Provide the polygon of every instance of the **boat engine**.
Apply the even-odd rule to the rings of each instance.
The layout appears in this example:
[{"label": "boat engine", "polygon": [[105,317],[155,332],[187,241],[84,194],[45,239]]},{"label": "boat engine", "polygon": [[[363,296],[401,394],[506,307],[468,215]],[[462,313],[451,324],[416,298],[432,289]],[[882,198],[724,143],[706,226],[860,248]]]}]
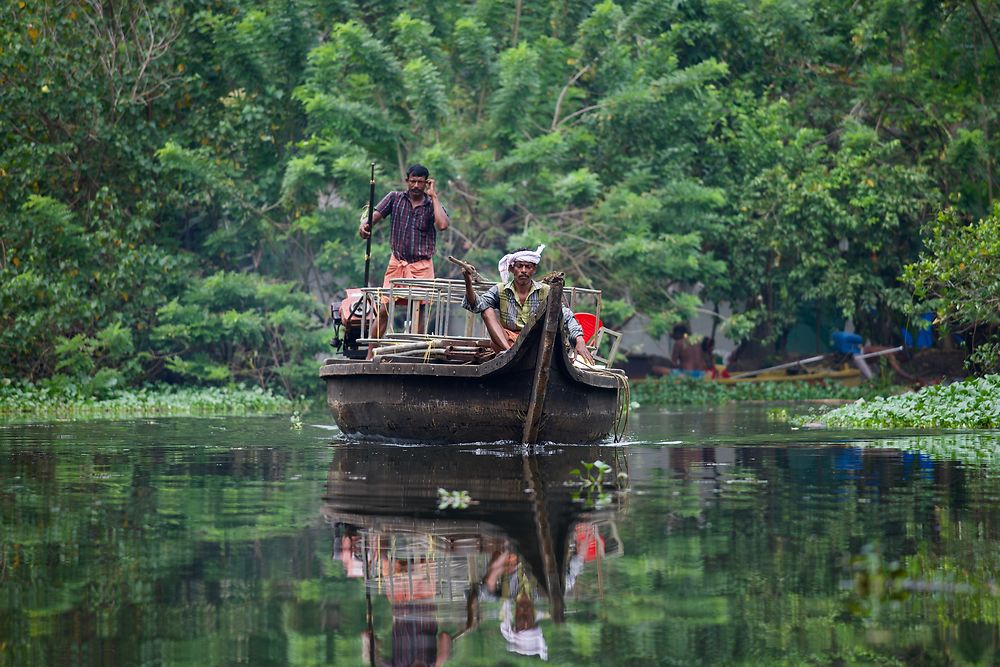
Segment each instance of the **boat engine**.
[{"label": "boat engine", "polygon": [[362,318],[366,316],[372,318],[371,306],[365,306],[362,290],[356,288],[346,289],[346,298],[333,301],[330,306],[334,329],[334,336],[329,343],[346,357],[352,359],[365,359],[367,355],[367,348],[362,349],[358,342],[362,332]]}]

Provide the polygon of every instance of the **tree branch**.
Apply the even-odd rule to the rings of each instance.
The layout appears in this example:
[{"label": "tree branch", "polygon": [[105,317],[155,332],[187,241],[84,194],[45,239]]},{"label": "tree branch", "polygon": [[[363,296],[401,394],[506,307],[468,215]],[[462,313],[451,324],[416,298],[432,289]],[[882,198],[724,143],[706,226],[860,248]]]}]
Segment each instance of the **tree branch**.
[{"label": "tree branch", "polygon": [[601,108],[606,105],[602,104],[589,105],[591,106],[584,107],[568,115],[559,121],[558,125],[561,125],[571,119],[575,117],[596,109]]},{"label": "tree branch", "polygon": [[1000,49],[987,21],[986,20],[981,11],[976,0],[969,0],[985,32],[991,43],[998,62],[1000,62]]},{"label": "tree branch", "polygon": [[579,70],[576,74],[572,76],[562,89],[557,99],[554,112],[551,128],[552,131],[556,130],[559,124],[559,117],[563,100],[569,89],[582,75],[590,69],[589,63],[588,65]]}]

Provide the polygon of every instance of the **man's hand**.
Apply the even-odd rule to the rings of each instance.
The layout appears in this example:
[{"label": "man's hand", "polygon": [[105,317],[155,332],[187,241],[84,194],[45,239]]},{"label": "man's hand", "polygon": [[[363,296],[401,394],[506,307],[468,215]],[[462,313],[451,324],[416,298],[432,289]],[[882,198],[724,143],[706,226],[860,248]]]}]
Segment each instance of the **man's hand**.
[{"label": "man's hand", "polygon": [[368,206],[365,205],[360,221],[359,228],[359,236],[363,239],[368,239],[371,235],[373,225],[383,219],[382,213],[378,210],[374,210],[371,215],[372,222],[370,227],[368,223]]},{"label": "man's hand", "polygon": [[430,178],[427,181],[424,193],[428,198],[433,199],[437,196],[436,195],[434,184],[434,179]]},{"label": "man's hand", "polygon": [[582,357],[591,365],[595,365],[595,361],[585,343],[582,336],[578,336],[575,345],[575,349],[578,355]]}]

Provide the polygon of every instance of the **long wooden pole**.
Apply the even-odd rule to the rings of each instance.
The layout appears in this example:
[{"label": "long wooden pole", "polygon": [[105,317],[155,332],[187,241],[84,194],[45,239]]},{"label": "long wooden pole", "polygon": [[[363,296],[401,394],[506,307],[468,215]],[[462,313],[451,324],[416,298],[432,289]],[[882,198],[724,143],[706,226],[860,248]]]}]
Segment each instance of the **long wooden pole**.
[{"label": "long wooden pole", "polygon": [[[731,379],[736,379],[748,377],[775,370],[805,365],[809,363],[814,363],[825,358],[828,355],[819,355],[812,357],[752,371],[748,371],[731,375]],[[904,346],[899,346],[891,348],[859,355],[855,357],[859,359],[865,359],[892,354],[903,350]]]},{"label": "long wooden pole", "polygon": [[369,235],[366,242],[365,263],[365,274],[364,276],[366,288],[370,286],[370,264],[373,228],[373,217],[375,201],[375,169],[376,163],[372,161],[371,166],[370,189],[368,212],[368,223]]}]

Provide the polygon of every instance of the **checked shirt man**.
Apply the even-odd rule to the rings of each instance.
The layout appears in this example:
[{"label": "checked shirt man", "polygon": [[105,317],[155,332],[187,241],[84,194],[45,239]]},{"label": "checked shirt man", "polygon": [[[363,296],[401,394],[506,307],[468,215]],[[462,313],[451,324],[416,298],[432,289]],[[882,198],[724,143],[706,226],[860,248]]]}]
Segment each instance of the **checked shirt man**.
[{"label": "checked shirt man", "polygon": [[[416,164],[409,167],[406,176],[407,191],[390,191],[375,207],[372,217],[372,226],[386,218],[391,218],[390,241],[391,255],[382,286],[387,287],[392,278],[434,278],[432,258],[435,250],[437,232],[448,228],[450,220],[447,212],[436,194],[434,180],[430,178],[426,167]],[[359,228],[359,236],[365,240],[372,234],[367,222],[363,219]]]},{"label": "checked shirt man", "polygon": [[[435,251],[437,231],[442,231],[448,228],[450,221],[449,216],[436,193],[434,180],[430,178],[428,169],[419,163],[408,167],[406,175],[407,191],[391,191],[376,205],[372,214],[372,226],[386,218],[391,219],[390,240],[391,253],[383,281],[383,287],[389,287],[391,279],[400,278],[434,279],[434,270],[432,258]],[[376,337],[381,338],[387,326],[387,312],[380,312]],[[373,231],[364,218],[359,225],[359,236],[363,239],[368,239]],[[419,323],[414,322],[414,331],[418,330]]]}]

